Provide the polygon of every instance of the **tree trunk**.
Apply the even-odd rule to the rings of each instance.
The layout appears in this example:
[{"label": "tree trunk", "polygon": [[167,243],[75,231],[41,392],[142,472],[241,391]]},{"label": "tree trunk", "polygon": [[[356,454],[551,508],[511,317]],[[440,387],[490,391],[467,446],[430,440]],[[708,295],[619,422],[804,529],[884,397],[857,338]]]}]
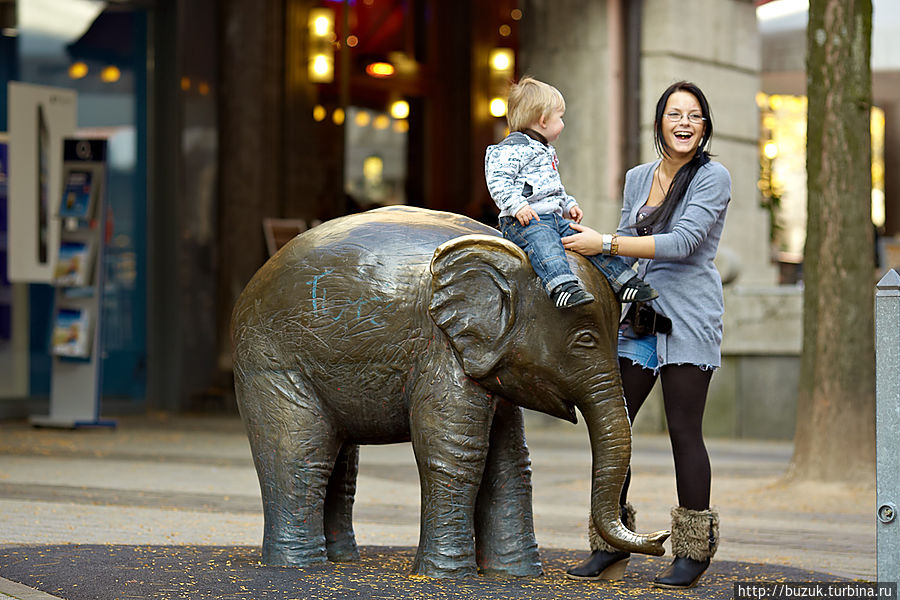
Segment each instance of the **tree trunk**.
[{"label": "tree trunk", "polygon": [[807,154],[808,188],[808,219],[804,266],[804,331],[795,451],[789,475],[798,479],[871,481],[874,475],[875,445],[874,283],[873,226],[871,219],[871,150],[870,127],[871,89],[870,52],[872,21],[872,0],[811,0],[807,35],[808,127]]}]

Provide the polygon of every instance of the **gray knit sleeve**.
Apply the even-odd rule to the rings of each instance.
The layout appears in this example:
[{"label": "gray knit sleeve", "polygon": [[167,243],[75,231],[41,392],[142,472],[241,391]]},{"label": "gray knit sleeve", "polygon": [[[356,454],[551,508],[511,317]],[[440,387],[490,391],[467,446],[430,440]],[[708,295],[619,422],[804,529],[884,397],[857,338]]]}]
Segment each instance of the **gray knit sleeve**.
[{"label": "gray knit sleeve", "polygon": [[710,230],[726,209],[731,197],[731,178],[726,168],[719,163],[711,162],[701,167],[683,199],[685,207],[680,217],[673,223],[670,231],[654,235],[655,247],[655,260],[679,260],[690,256],[706,238]]},{"label": "gray knit sleeve", "polygon": [[[623,190],[623,202],[617,234],[621,236],[634,236],[635,232],[634,228],[630,226],[630,216],[635,199],[640,195],[637,189],[640,185],[636,182],[637,176],[637,167],[627,171],[625,177],[625,182]],[[630,268],[638,260],[634,257],[622,256],[620,257]]]}]

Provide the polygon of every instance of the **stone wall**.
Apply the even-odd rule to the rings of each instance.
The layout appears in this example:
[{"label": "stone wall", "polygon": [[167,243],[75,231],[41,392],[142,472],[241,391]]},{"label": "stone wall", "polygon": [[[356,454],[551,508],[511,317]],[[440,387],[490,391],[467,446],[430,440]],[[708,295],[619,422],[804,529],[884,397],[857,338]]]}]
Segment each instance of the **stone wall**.
[{"label": "stone wall", "polygon": [[[794,431],[802,322],[802,288],[776,286],[777,274],[770,258],[768,215],[759,205],[758,176],[759,113],[754,99],[760,89],[761,53],[754,2],[747,0],[644,0],[640,15],[640,98],[629,98],[639,104],[641,162],[656,159],[652,138],[654,111],[658,95],[670,84],[681,79],[693,81],[706,93],[713,112],[715,130],[711,151],[732,173],[733,194],[717,264],[726,281],[726,317],[722,367],[713,378],[704,427],[711,436],[791,439]],[[607,19],[616,0],[586,3],[573,0],[528,0],[524,1],[519,72],[541,78],[558,87],[567,98],[566,127],[557,144],[565,186],[582,204],[587,224],[605,231],[617,226],[622,197],[611,193],[610,179],[619,177],[610,171],[609,83],[610,53]],[[635,423],[635,431],[658,432],[666,430],[658,385]]]},{"label": "stone wall", "polygon": [[577,199],[585,214],[585,223],[592,226],[613,226],[618,223],[622,198],[610,198],[606,191],[609,187],[607,165],[607,115],[610,109],[607,79],[608,47],[606,31],[607,3],[575,0],[525,0],[520,33],[519,74],[533,76],[557,87],[566,99],[565,128],[555,145],[560,161],[560,173],[567,191]]}]

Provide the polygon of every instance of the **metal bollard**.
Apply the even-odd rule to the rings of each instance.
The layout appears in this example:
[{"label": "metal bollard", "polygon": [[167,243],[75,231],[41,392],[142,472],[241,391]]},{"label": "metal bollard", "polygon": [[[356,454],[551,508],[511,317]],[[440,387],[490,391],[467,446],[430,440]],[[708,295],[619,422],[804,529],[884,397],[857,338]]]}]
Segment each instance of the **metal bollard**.
[{"label": "metal bollard", "polygon": [[900,517],[897,506],[900,492],[900,388],[900,275],[892,268],[877,284],[875,304],[876,364],[876,415],[877,557],[877,581],[882,582],[896,582],[900,576]]}]

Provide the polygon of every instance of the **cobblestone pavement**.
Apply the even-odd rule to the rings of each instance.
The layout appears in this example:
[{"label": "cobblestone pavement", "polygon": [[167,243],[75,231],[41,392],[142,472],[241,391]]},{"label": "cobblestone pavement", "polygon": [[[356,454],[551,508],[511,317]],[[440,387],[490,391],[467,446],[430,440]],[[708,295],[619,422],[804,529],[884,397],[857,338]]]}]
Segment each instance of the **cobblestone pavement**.
[{"label": "cobblestone pavement", "polygon": [[[0,422],[0,547],[36,544],[260,545],[263,515],[258,484],[243,426],[236,417],[185,417],[153,416],[121,418],[115,430],[65,430],[35,429],[22,422]],[[834,484],[786,484],[781,481],[792,454],[791,443],[735,440],[707,440],[713,467],[713,504],[721,513],[721,542],[716,559],[789,566],[847,578],[874,581],[876,572],[875,548],[874,485],[857,488]],[[587,550],[586,523],[589,504],[590,453],[585,427],[528,418],[527,435],[533,463],[535,528],[540,547]],[[362,545],[415,546],[418,538],[419,492],[416,468],[410,444],[362,447],[354,517],[358,542]],[[630,499],[638,511],[637,529],[643,532],[669,528],[669,508],[676,502],[671,454],[667,437],[639,435],[634,439],[633,476]],[[0,582],[0,600],[6,593],[22,599]]]}]

